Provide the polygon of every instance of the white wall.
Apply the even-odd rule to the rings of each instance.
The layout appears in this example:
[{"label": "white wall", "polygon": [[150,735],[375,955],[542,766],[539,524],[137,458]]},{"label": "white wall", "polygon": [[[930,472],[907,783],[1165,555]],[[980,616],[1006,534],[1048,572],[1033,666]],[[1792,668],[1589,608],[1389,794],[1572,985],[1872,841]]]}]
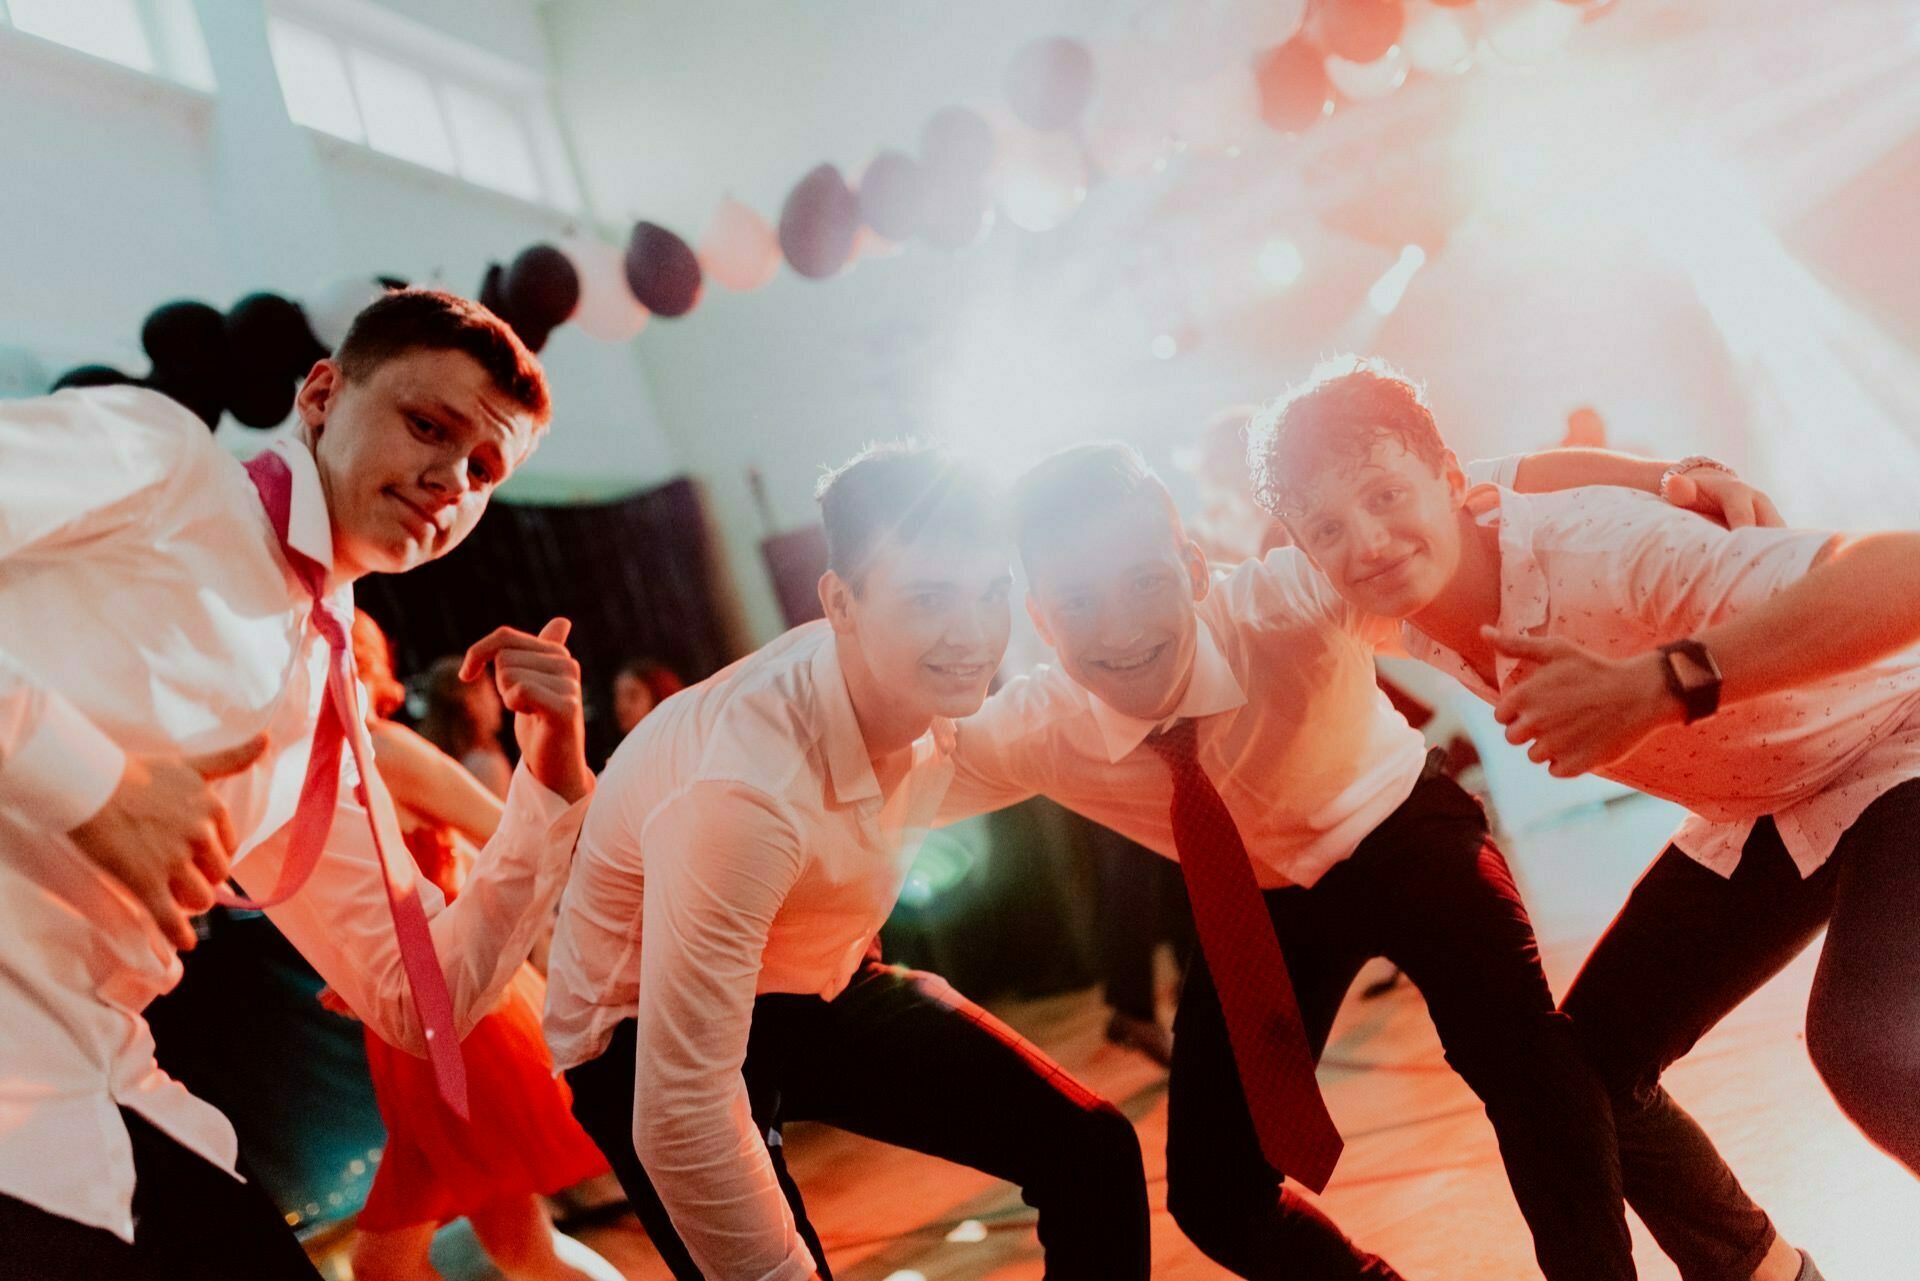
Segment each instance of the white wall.
[{"label": "white wall", "polygon": [[[209,99],[0,30],[0,281],[0,344],[33,350],[51,371],[95,360],[144,372],[137,331],[144,316],[163,301],[192,296],[224,308],[246,292],[267,288],[296,298],[347,275],[393,274],[466,292],[476,288],[486,263],[562,233],[569,221],[559,214],[316,135],[288,122],[274,77],[260,5],[204,0],[199,7],[219,90]],[[632,344],[606,345],[562,327],[544,354],[556,398],[555,428],[524,474],[522,492],[561,494],[652,483],[680,470],[674,449],[657,422],[645,373]],[[530,66],[545,66],[543,36],[531,0],[395,0],[395,10]]]}]

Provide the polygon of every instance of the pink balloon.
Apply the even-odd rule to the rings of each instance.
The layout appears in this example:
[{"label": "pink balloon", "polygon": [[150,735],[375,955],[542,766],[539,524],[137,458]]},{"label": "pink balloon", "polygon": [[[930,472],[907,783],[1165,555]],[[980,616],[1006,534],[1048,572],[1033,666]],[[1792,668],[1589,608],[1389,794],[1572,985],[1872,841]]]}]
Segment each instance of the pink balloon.
[{"label": "pink balloon", "polygon": [[619,249],[595,238],[569,236],[557,246],[572,264],[580,282],[580,301],[570,322],[592,337],[607,342],[624,342],[636,336],[646,324],[650,313],[634,299],[626,280],[623,255]]},{"label": "pink balloon", "polygon": [[746,293],[764,286],[777,274],[782,254],[773,229],[755,210],[729,195],[718,205],[696,252],[704,273],[729,290]]}]

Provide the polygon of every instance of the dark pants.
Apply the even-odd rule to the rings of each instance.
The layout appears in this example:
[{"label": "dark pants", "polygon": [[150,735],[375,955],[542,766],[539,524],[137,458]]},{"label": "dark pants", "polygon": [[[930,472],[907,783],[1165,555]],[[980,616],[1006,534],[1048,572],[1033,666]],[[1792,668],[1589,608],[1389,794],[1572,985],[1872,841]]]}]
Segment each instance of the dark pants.
[{"label": "dark pants", "polygon": [[[1489,839],[1481,807],[1450,780],[1431,776],[1346,859],[1310,887],[1273,890],[1265,894],[1315,1055],[1322,1050],[1344,995],[1364,964],[1376,955],[1391,959],[1423,993],[1448,1061],[1485,1104],[1516,1199],[1533,1233],[1539,1266],[1551,1281],[1633,1277],[1630,1240],[1620,1197],[1614,1136],[1605,1091],[1582,1056],[1570,1021],[1556,1011],[1528,918],[1503,857]],[[1262,1156],[1242,1091],[1216,994],[1200,950],[1195,951],[1175,1021],[1168,1122],[1168,1206],[1178,1225],[1207,1256],[1242,1277],[1296,1281],[1398,1277],[1387,1263],[1354,1247],[1311,1203],[1293,1192]]]},{"label": "dark pants", "polygon": [[1841,1107],[1876,1144],[1920,1174],[1920,864],[1920,780],[1910,780],[1882,796],[1845,833],[1829,861],[1803,880],[1769,818],[1756,824],[1733,876],[1724,879],[1670,846],[1647,871],[1581,971],[1563,1002],[1613,1098],[1625,1196],[1687,1281],[1745,1281],[1775,1239],[1770,1220],[1747,1196],[1702,1130],[1660,1085],[1661,1075],[1721,1019],[1784,967],[1825,928],[1828,934],[1811,992],[1806,1025],[1808,1052]]},{"label": "dark pants", "polygon": [[1154,967],[1155,952],[1162,939],[1171,941],[1183,968],[1192,949],[1193,929],[1179,865],[1106,828],[1088,824],[1098,890],[1098,910],[1096,916],[1106,1004],[1123,1015],[1150,1022],[1158,1019]]},{"label": "dark pants", "polygon": [[[826,1279],[828,1264],[781,1157],[780,1126],[787,1120],[813,1120],[981,1170],[1018,1185],[1026,1202],[1039,1210],[1038,1232],[1052,1281],[1145,1281],[1149,1264],[1148,1210],[1140,1149],[1130,1123],[1023,1039],[934,975],[900,970],[870,960],[836,999],[768,994],[757,999],[743,1072],[756,1125],[768,1136],[774,1164],[800,1231]],[[633,1150],[635,1024],[627,1020],[600,1057],[567,1070],[575,1115],[609,1160],[642,1223],[677,1279],[702,1281]]]},{"label": "dark pants", "polygon": [[130,1245],[109,1231],[64,1218],[0,1194],[0,1274],[12,1281],[227,1281],[318,1281],[319,1275],[275,1207],[256,1184],[240,1182],[159,1131],[135,1112],[120,1110],[132,1141],[136,1178],[133,1206],[136,1239]]}]

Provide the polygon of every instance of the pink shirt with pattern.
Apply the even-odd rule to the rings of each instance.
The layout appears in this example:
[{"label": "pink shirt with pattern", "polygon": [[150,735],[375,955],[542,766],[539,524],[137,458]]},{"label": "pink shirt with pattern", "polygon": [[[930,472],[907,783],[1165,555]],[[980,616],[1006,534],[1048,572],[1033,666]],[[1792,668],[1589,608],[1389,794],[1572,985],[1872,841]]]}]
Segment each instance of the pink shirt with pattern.
[{"label": "pink shirt with pattern", "polygon": [[[1755,820],[1770,815],[1803,877],[1828,860],[1842,835],[1875,799],[1906,779],[1920,778],[1920,651],[1907,651],[1838,677],[1730,705],[1696,725],[1664,727],[1600,774],[1692,810],[1672,840],[1686,855],[1723,876],[1732,875]],[[1481,522],[1500,529],[1500,629],[1536,636],[1560,636],[1614,659],[1627,657],[1697,633],[1757,605],[1805,575],[1834,533],[1753,528],[1731,531],[1635,490],[1594,487],[1534,496],[1502,489]],[[1407,623],[1402,629],[1408,654],[1453,675],[1484,700],[1492,702],[1532,665],[1502,656],[1496,660],[1496,689],[1454,652]]]}]

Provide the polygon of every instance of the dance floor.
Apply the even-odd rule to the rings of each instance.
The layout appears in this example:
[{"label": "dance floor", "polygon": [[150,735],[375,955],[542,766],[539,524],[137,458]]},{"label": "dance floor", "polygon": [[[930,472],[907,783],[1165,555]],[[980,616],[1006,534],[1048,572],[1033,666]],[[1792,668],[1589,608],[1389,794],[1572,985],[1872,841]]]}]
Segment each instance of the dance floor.
[{"label": "dance floor", "polygon": [[[1380,998],[1348,1000],[1320,1075],[1349,1147],[1322,1204],[1347,1230],[1414,1280],[1517,1281],[1538,1276],[1528,1237],[1506,1186],[1492,1133],[1476,1100],[1445,1067],[1419,995],[1404,983]],[[1830,1281],[1868,1281],[1920,1275],[1920,1187],[1847,1124],[1818,1081],[1804,1051],[1801,1016],[1817,952],[1810,952],[1707,1038],[1667,1082],[1717,1140],[1744,1182],[1792,1240],[1811,1249]],[[818,1127],[800,1126],[788,1135],[789,1156],[840,1281],[1023,1281],[1043,1275],[1031,1214],[1009,1186],[960,1168]],[[1556,991],[1563,990],[1589,944],[1674,824],[1675,810],[1635,796],[1585,810],[1508,842],[1536,919]],[[1000,1013],[1135,1119],[1145,1150],[1154,1213],[1154,1277],[1175,1281],[1227,1275],[1191,1246],[1164,1211],[1165,1081],[1151,1062],[1103,1041],[1104,1009],[1094,992],[999,1007]],[[630,1219],[581,1231],[581,1237],[635,1279],[668,1276]],[[1635,1221],[1636,1258],[1644,1281],[1668,1281],[1677,1274]],[[447,1251],[448,1275],[488,1276],[460,1271]]]}]

